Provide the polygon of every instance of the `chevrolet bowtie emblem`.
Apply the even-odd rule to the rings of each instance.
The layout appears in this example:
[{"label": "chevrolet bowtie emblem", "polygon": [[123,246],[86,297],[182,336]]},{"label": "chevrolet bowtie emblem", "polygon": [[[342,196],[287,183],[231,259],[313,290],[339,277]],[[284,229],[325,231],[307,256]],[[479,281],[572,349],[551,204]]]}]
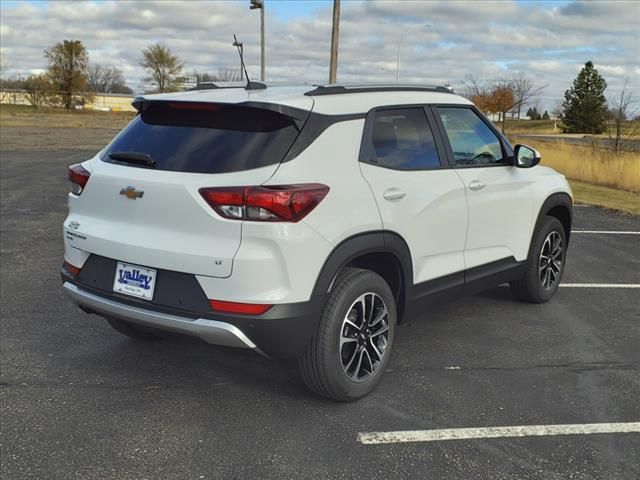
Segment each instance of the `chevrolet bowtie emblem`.
[{"label": "chevrolet bowtie emblem", "polygon": [[137,191],[134,187],[130,186],[121,189],[120,194],[121,195],[125,195],[128,199],[132,199],[134,200],[138,198],[142,198],[144,194],[144,191]]}]

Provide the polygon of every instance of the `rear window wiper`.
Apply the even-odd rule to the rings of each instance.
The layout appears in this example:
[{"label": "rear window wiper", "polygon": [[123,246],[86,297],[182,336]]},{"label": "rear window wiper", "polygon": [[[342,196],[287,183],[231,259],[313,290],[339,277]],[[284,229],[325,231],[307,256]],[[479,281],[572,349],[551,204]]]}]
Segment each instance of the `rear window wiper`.
[{"label": "rear window wiper", "polygon": [[137,152],[113,152],[108,155],[112,160],[125,162],[129,163],[140,164],[152,167],[156,167],[156,162],[151,155],[145,153]]}]

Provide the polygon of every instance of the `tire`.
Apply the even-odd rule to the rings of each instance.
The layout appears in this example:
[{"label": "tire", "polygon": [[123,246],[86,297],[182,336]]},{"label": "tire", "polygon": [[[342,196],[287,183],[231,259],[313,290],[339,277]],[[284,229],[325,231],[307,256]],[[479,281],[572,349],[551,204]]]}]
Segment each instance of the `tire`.
[{"label": "tire", "polygon": [[[370,393],[380,381],[390,358],[397,318],[394,296],[389,286],[381,276],[369,270],[347,267],[339,273],[329,294],[321,316],[319,326],[305,353],[299,361],[299,368],[304,382],[313,392],[330,399],[345,402],[356,400]],[[361,315],[364,309],[366,316]]]},{"label": "tire", "polygon": [[160,338],[160,335],[142,327],[136,326],[130,323],[119,320],[108,318],[107,320],[111,327],[121,334],[137,340],[154,340]]},{"label": "tire", "polygon": [[[510,283],[511,290],[515,297],[523,301],[533,303],[545,303],[553,297],[557,290],[564,272],[567,246],[566,235],[564,228],[560,221],[556,217],[546,216],[535,233],[532,242],[532,246],[527,263],[525,275],[520,279]],[[555,249],[558,241],[560,250],[557,254]],[[546,255],[551,248],[551,256]]]}]

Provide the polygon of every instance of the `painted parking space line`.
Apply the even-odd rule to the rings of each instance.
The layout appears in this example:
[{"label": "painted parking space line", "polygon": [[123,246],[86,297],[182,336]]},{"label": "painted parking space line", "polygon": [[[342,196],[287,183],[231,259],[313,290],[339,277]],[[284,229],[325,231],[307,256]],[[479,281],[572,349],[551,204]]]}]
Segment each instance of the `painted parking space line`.
[{"label": "painted parking space line", "polygon": [[[593,288],[616,289],[635,289],[640,288],[640,284],[634,283],[621,284],[607,283],[561,283],[558,287],[565,288]],[[507,284],[503,284],[499,287],[506,288],[510,286]]]},{"label": "painted parking space line", "polygon": [[640,288],[640,284],[622,284],[600,283],[562,283],[558,286],[566,288],[623,288],[631,289]]},{"label": "painted parking space line", "polygon": [[534,425],[444,429],[382,432],[370,432],[358,433],[357,441],[366,445],[416,442],[426,442],[497,438],[518,437],[601,434],[640,433],[640,422],[624,422],[618,423],[569,424],[559,425]]},{"label": "painted parking space line", "polygon": [[640,235],[640,231],[607,231],[601,230],[572,230],[571,234],[572,233],[583,234],[603,234],[610,235],[608,234],[615,235]]}]

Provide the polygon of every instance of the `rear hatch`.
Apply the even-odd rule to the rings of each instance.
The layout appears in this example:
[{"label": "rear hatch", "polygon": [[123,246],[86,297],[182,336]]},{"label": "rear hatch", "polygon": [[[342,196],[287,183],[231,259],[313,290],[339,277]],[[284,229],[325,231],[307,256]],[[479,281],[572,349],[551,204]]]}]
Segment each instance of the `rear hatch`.
[{"label": "rear hatch", "polygon": [[261,185],[272,176],[296,138],[305,118],[294,118],[264,106],[260,107],[230,104],[163,101],[148,101],[140,106],[141,113],[91,162],[85,164],[91,175],[80,196],[69,195],[69,215],[64,227],[74,233],[66,236],[71,246],[90,253],[134,264],[215,277],[231,276],[233,258],[240,245],[242,222],[223,218],[216,214],[198,192],[204,187]]}]

